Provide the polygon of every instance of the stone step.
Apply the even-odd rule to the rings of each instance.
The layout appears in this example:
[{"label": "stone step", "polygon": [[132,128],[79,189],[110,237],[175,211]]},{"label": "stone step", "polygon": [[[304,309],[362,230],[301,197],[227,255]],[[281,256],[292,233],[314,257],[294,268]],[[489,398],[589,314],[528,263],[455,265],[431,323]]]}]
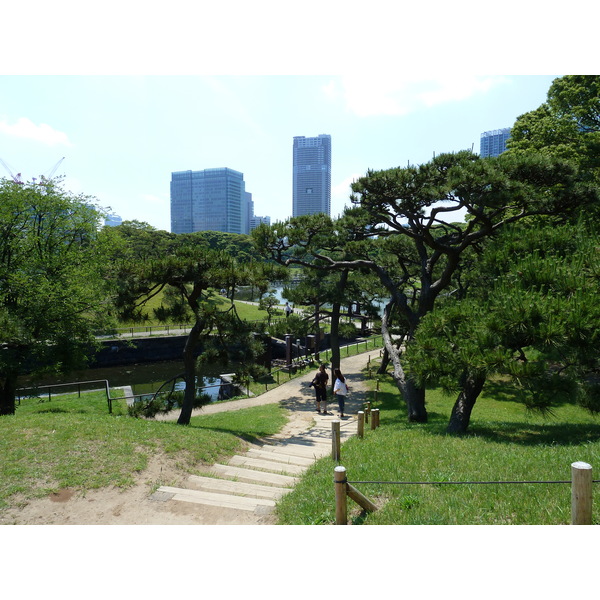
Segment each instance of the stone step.
[{"label": "stone step", "polygon": [[255,498],[261,498],[273,500],[275,501],[287,493],[291,491],[291,488],[282,488],[242,482],[192,475],[188,478],[187,483],[191,489],[224,494],[229,494]]},{"label": "stone step", "polygon": [[272,452],[276,452],[280,454],[285,454],[293,456],[297,456],[307,458],[319,458],[327,454],[331,451],[331,442],[327,445],[309,446],[294,444],[281,444],[276,446],[266,445],[260,448],[261,451]]},{"label": "stone step", "polygon": [[247,455],[242,456],[238,455],[234,455],[227,463],[232,466],[243,467],[259,470],[292,475],[299,475],[303,473],[307,467],[298,465],[284,463],[274,460],[267,460],[259,458],[248,457]]},{"label": "stone step", "polygon": [[279,487],[290,487],[294,485],[298,482],[298,478],[291,476],[254,470],[230,465],[224,465],[216,463],[210,468],[210,472],[220,477],[234,479],[238,481],[278,486]]},{"label": "stone step", "polygon": [[173,500],[220,507],[254,512],[261,508],[261,512],[271,512],[275,506],[275,501],[270,499],[245,497],[226,494],[179,488],[167,486],[162,486],[156,491],[161,493],[172,494]]},{"label": "stone step", "polygon": [[308,467],[314,463],[314,458],[310,457],[303,457],[280,453],[276,449],[269,451],[255,449],[251,449],[246,452],[245,456],[249,457],[274,461],[278,461],[284,463]]}]

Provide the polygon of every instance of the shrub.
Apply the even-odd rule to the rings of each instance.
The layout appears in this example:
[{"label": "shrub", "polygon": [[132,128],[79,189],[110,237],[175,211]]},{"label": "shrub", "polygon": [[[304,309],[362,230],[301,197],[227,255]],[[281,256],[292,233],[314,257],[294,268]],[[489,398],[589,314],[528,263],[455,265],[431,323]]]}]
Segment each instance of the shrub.
[{"label": "shrub", "polygon": [[[164,414],[181,407],[183,403],[184,392],[180,391],[174,392],[158,396],[145,397],[136,401],[128,407],[128,412],[130,416],[138,418],[143,417],[148,418],[152,418],[157,414]],[[201,393],[196,396],[193,407],[198,408],[213,401],[209,394]]]}]

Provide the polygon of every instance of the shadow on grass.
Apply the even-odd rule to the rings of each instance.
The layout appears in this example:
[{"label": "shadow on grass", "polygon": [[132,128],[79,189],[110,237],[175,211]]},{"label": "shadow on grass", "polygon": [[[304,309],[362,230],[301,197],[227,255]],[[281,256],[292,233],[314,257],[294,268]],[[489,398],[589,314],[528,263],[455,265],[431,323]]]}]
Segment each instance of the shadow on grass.
[{"label": "shadow on grass", "polygon": [[[550,445],[565,446],[600,441],[600,425],[592,424],[556,422],[534,423],[519,421],[502,422],[498,421],[477,422],[477,416],[474,412],[474,418],[463,438],[477,437],[498,443],[517,444],[528,446],[541,446]],[[379,391],[378,399],[372,408],[378,408],[382,411],[380,419],[381,424],[399,426],[406,429],[423,428],[431,435],[448,436],[447,429],[449,415],[433,411],[428,411],[428,424],[408,423],[405,405],[398,393],[394,391]],[[486,383],[485,394],[488,398],[498,401],[513,402],[522,406],[522,395],[519,391],[498,381]]]},{"label": "shadow on grass", "polygon": [[538,425],[524,422],[515,422],[511,423],[492,423],[488,426],[482,425],[472,425],[464,437],[475,436],[499,443],[514,444],[529,446],[549,445],[564,446],[576,445],[600,440],[600,425],[588,424],[567,424],[563,423]]}]

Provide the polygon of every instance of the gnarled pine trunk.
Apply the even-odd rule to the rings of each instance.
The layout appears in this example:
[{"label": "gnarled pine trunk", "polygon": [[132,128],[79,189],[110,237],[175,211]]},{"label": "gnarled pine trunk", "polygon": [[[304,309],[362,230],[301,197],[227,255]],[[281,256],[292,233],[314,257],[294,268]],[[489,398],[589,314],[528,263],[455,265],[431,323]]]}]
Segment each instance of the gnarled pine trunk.
[{"label": "gnarled pine trunk", "polygon": [[393,366],[392,376],[402,395],[407,405],[408,419],[411,422],[427,423],[428,417],[425,405],[425,389],[419,387],[411,380],[407,378],[401,363],[401,359],[402,349],[397,347],[391,337],[388,327],[389,317],[393,303],[389,303],[386,307],[382,320],[382,334],[387,354]]},{"label": "gnarled pine trunk", "polygon": [[465,374],[463,381],[463,387],[454,405],[447,429],[447,433],[458,435],[465,433],[469,424],[472,411],[477,399],[481,392],[487,378],[483,375],[471,375]]},{"label": "gnarled pine trunk", "polygon": [[196,362],[195,351],[200,335],[202,328],[202,323],[197,319],[189,334],[184,348],[183,357],[185,377],[185,384],[184,399],[182,407],[177,423],[183,425],[188,425],[190,421],[196,394]]}]

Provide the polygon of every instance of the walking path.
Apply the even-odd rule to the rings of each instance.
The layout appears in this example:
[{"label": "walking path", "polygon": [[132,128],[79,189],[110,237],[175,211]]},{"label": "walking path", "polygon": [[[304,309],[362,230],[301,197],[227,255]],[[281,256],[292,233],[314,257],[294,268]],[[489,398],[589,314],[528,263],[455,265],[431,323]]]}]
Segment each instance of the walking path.
[{"label": "walking path", "polygon": [[[301,474],[318,459],[332,453],[332,421],[340,420],[340,436],[342,441],[355,434],[357,429],[357,412],[363,408],[367,391],[362,372],[372,358],[379,357],[379,350],[374,350],[359,355],[341,359],[341,369],[351,390],[346,401],[345,418],[339,419],[337,403],[329,403],[327,415],[317,414],[314,391],[310,385],[316,370],[287,382],[257,397],[205,406],[194,411],[194,415],[204,415],[278,402],[290,411],[290,420],[281,432],[264,440],[259,444],[250,444],[245,452],[229,459],[226,464],[213,464],[202,476],[190,475],[184,487],[161,486],[152,496],[153,500],[164,502],[182,502],[246,512],[246,522],[254,516],[253,522],[257,524],[272,522],[268,517],[273,511],[278,499],[292,490]],[[172,413],[161,418],[167,420],[177,419],[178,414]]]}]

